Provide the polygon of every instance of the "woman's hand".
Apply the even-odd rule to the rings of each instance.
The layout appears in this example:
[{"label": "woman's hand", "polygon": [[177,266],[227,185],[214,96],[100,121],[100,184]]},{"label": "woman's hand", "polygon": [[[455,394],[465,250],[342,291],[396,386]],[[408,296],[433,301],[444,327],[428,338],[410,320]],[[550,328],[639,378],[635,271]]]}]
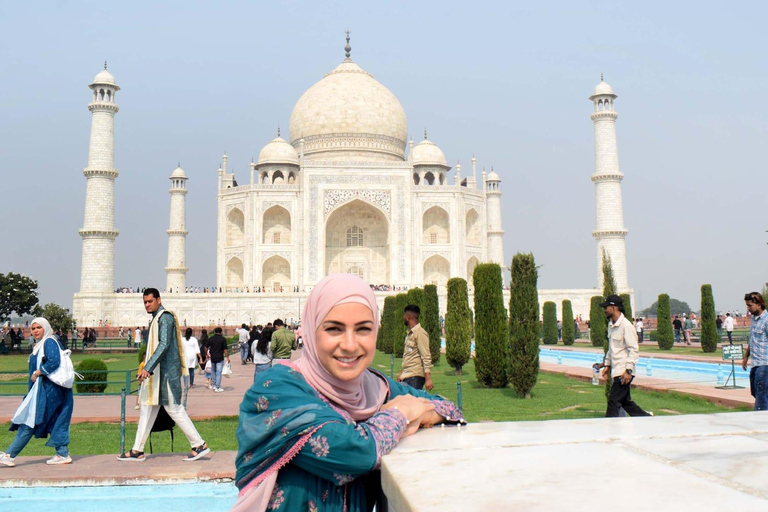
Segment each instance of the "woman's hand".
[{"label": "woman's hand", "polygon": [[434,404],[430,401],[424,398],[420,398],[407,394],[398,396],[393,399],[382,406],[382,410],[391,409],[395,409],[404,414],[408,423],[406,431],[402,437],[406,437],[416,432],[423,423],[427,424],[435,408]]},{"label": "woman's hand", "polygon": [[32,374],[31,377],[31,381],[34,383],[38,377],[38,374],[39,370],[35,370]]}]

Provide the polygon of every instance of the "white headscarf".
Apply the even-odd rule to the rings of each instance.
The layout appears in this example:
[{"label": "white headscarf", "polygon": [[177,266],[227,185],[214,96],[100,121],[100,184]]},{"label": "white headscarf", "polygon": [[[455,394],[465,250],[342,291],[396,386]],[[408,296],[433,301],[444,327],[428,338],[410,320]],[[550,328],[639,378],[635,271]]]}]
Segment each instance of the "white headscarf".
[{"label": "white headscarf", "polygon": [[54,333],[48,320],[42,317],[36,317],[29,325],[37,324],[44,328],[44,332],[42,337],[40,340],[36,340],[36,343],[34,344],[32,354],[36,355],[42,348],[46,339],[54,337]]}]

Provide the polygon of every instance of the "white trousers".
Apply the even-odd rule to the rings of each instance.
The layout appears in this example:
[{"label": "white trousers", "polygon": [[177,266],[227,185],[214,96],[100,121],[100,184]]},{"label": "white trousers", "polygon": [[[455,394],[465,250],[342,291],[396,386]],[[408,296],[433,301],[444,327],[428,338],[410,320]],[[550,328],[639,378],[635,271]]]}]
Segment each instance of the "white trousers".
[{"label": "white trousers", "polygon": [[179,404],[177,405],[160,405],[154,406],[142,405],[140,411],[140,416],[133,451],[144,452],[144,447],[157,416],[160,407],[164,407],[170,418],[174,420],[176,424],[186,437],[192,448],[202,446],[204,442],[192,422],[183,406]]}]

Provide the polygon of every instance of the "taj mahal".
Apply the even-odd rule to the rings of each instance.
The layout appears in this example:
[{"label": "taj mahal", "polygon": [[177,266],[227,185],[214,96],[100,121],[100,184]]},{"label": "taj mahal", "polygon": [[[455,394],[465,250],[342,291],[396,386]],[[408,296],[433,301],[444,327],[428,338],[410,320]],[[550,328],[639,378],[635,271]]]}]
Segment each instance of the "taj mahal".
[{"label": "taj mahal", "polygon": [[[279,133],[262,148],[248,175],[234,175],[224,154],[218,171],[218,187],[216,287],[204,293],[187,293],[185,196],[189,179],[180,166],[170,174],[170,211],[164,305],[175,312],[185,325],[198,326],[265,323],[279,317],[299,321],[303,303],[314,284],[331,272],[355,273],[376,288],[380,306],[387,295],[410,287],[437,284],[441,310],[445,310],[445,283],[452,277],[466,278],[472,294],[472,271],[480,262],[494,262],[506,268],[501,207],[502,181],[499,172],[479,170],[473,154],[469,170],[448,165],[444,152],[425,132],[419,143],[409,140],[406,113],[395,95],[352,60],[348,33],[344,60],[299,97],[291,113],[286,140]],[[147,319],[139,293],[115,293],[115,182],[114,127],[119,87],[106,65],[89,86],[93,95],[88,107],[92,117],[88,164],[85,169],[86,189],[80,289],[73,298],[73,313],[78,326],[113,325],[146,325]],[[571,299],[575,315],[588,316],[590,297],[601,293],[601,252],[609,253],[620,292],[633,293],[628,285],[620,169],[618,163],[613,89],[601,80],[590,97],[595,135],[595,173],[591,176],[596,192],[597,281],[594,288],[539,290],[540,303],[550,300]]]}]

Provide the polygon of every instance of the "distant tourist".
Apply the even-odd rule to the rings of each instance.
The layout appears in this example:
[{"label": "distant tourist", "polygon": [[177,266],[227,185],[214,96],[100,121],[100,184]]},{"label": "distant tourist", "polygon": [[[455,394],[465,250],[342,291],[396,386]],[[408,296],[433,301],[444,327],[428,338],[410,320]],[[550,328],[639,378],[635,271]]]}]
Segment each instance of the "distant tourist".
[{"label": "distant tourist", "polygon": [[236,329],[236,333],[238,334],[238,346],[240,354],[241,360],[241,364],[245,365],[247,362],[248,356],[250,331],[245,323],[243,323],[240,328]]},{"label": "distant tourist", "polygon": [[70,440],[69,432],[73,406],[73,393],[71,388],[66,388],[53,382],[49,377],[61,367],[61,348],[48,321],[43,317],[33,319],[31,326],[32,334],[36,341],[28,361],[29,374],[28,393],[12,418],[10,430],[16,432],[15,438],[6,452],[0,452],[0,464],[11,467],[15,466],[14,459],[28,443],[33,436],[37,438],[46,438],[51,435],[46,445],[56,448],[56,455],[45,462],[50,465],[72,464],[68,447]]},{"label": "distant tourist", "polygon": [[315,285],[306,302],[302,317],[302,330],[305,346],[303,356],[294,363],[277,365],[260,374],[245,395],[241,405],[237,436],[239,448],[236,460],[236,483],[241,493],[232,511],[272,510],[291,511],[308,510],[340,511],[371,511],[382,489],[378,472],[382,459],[401,439],[414,433],[420,428],[445,422],[463,423],[462,415],[455,405],[443,399],[398,383],[370,368],[374,359],[379,315],[374,293],[362,279],[350,274],[330,274]]},{"label": "distant tourist", "polygon": [[635,321],[635,327],[638,339],[638,343],[643,343],[644,328],[644,324],[642,320],[642,318],[637,318]]},{"label": "distant tourist", "polygon": [[185,435],[191,446],[190,453],[181,460],[188,461],[198,460],[210,451],[191,421],[182,403],[181,377],[188,375],[186,362],[184,358],[184,345],[177,335],[178,321],[175,315],[162,307],[159,290],[147,287],[143,295],[144,306],[147,312],[152,315],[146,353],[138,374],[140,409],[140,415],[133,448],[117,457],[121,461],[130,461],[141,462],[145,461],[144,446],[158,415],[161,406]]},{"label": "distant tourist", "polygon": [[610,295],[601,305],[609,322],[608,327],[608,335],[609,345],[603,364],[595,364],[596,368],[603,368],[604,377],[613,379],[607,406],[606,417],[618,417],[620,408],[624,409],[629,416],[651,416],[651,414],[645,411],[632,400],[630,389],[639,356],[639,350],[636,331],[632,324],[624,315],[623,299],[616,295]]},{"label": "distant tourist", "polygon": [[278,362],[290,360],[292,351],[298,349],[294,333],[286,328],[282,319],[276,319],[273,324],[275,329],[271,336],[270,348],[273,354],[273,365]]},{"label": "distant tourist", "polygon": [[717,315],[716,322],[716,327],[718,335],[718,336],[721,340],[722,337],[722,333],[723,321],[721,315]]},{"label": "distant tourist", "polygon": [[397,380],[419,390],[423,389],[432,390],[433,384],[431,377],[432,362],[428,334],[419,323],[420,309],[418,305],[409,305],[404,308],[403,320],[408,329],[404,344],[404,352],[402,360],[402,368]]},{"label": "distant tourist", "polygon": [[272,355],[270,348],[270,341],[261,335],[261,333],[252,333],[252,342],[251,351],[253,355],[254,368],[254,381],[261,372],[265,371],[271,367]]},{"label": "distant tourist", "polygon": [[207,358],[211,365],[211,371],[212,387],[213,391],[219,393],[225,391],[221,386],[222,373],[225,362],[230,363],[228,348],[228,344],[226,339],[222,334],[223,331],[221,327],[214,328],[214,335],[209,338],[207,342]]},{"label": "distant tourist", "polygon": [[726,317],[723,326],[725,329],[728,339],[729,343],[733,343],[732,337],[733,333],[734,325],[734,320],[730,313],[726,313]]},{"label": "distant tourist", "polygon": [[189,388],[194,388],[194,372],[198,363],[202,366],[204,365],[197,340],[193,335],[192,328],[186,327],[183,341],[189,377],[184,377],[184,383],[185,387],[189,384]]},{"label": "distant tourist", "polygon": [[685,340],[687,345],[691,345],[691,341],[693,325],[693,320],[690,318],[685,318],[684,323],[684,328]]},{"label": "distant tourist", "polygon": [[675,343],[682,343],[682,331],[683,325],[677,314],[674,317],[673,323]]},{"label": "distant tourist", "polygon": [[750,384],[751,395],[755,398],[755,411],[768,410],[768,316],[764,299],[759,292],[750,292],[744,298],[748,313],[752,315],[751,322],[749,343],[742,361],[742,367],[745,371],[751,357]]}]

